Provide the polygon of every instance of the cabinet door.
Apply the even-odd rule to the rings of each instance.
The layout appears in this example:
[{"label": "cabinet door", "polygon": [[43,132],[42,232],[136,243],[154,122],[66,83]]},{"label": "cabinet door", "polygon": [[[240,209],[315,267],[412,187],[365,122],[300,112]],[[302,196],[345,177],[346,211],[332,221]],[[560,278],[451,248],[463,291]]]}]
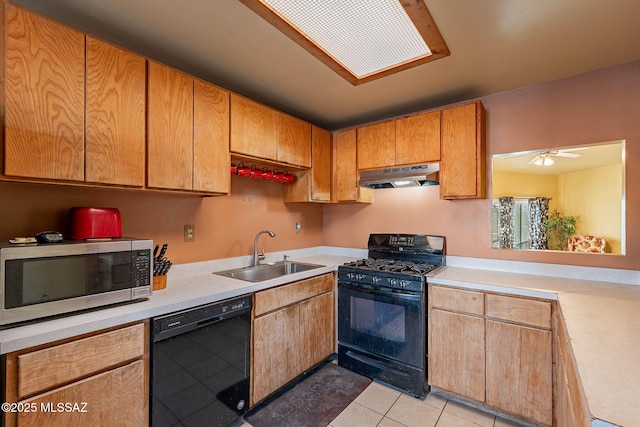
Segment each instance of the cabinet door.
[{"label": "cabinet door", "polygon": [[331,199],[331,133],[316,126],[312,126],[312,166],[310,171],[296,172],[296,180],[293,184],[283,185],[285,202],[329,202]]},{"label": "cabinet door", "polygon": [[146,96],[146,60],[142,57],[91,37],[87,36],[86,57],[86,181],[90,182],[125,185],[143,187],[145,180],[145,148],[146,126],[145,108]]},{"label": "cabinet door", "polygon": [[440,196],[447,199],[466,198],[485,198],[485,161],[484,109],[479,101],[442,110],[441,125],[441,133]]},{"label": "cabinet door", "polygon": [[487,320],[486,329],[486,403],[529,419],[548,425],[552,423],[553,408],[552,403],[552,337],[549,331]]},{"label": "cabinet door", "polygon": [[277,130],[277,161],[294,165],[306,167],[311,167],[311,124],[286,114],[278,113]]},{"label": "cabinet door", "polygon": [[300,304],[301,346],[300,352],[301,358],[301,370],[303,371],[321,362],[331,355],[335,350],[334,326],[335,310],[335,292],[329,292],[305,301]]},{"label": "cabinet door", "polygon": [[334,176],[335,200],[339,202],[344,201],[355,201],[357,198],[357,168],[356,163],[357,159],[356,154],[356,129],[345,131],[334,133],[333,155],[334,169]]},{"label": "cabinet door", "polygon": [[84,87],[85,47],[84,34],[7,3],[6,8],[6,25],[5,170],[5,175],[78,181],[84,181]]},{"label": "cabinet door", "polygon": [[170,189],[189,190],[193,189],[193,78],[185,74],[163,65],[149,61],[148,80],[148,174],[147,183],[149,187]]},{"label": "cabinet door", "polygon": [[382,123],[361,127],[357,129],[357,170],[381,168],[396,165],[395,152],[395,121],[388,121]]},{"label": "cabinet door", "polygon": [[260,401],[278,389],[300,373],[300,361],[299,304],[254,319],[253,326],[253,370],[251,377],[253,384],[253,403]]},{"label": "cabinet door", "polygon": [[485,330],[483,318],[469,316],[437,310],[432,310],[430,314],[429,349],[428,359],[429,369],[429,383],[433,386],[482,402],[485,400]]},{"label": "cabinet door", "polygon": [[[148,397],[146,391],[144,362],[139,360],[130,364],[97,375],[21,402],[27,405],[35,405],[37,412],[20,412],[17,416],[17,426],[22,427],[60,426],[69,427],[100,426],[143,427],[148,425]],[[63,406],[68,403],[70,407]],[[60,409],[59,404],[63,405]]]},{"label": "cabinet door", "polygon": [[277,111],[243,97],[231,93],[231,125],[230,150],[235,153],[241,154],[264,159],[277,160],[277,135],[276,131],[277,115]]},{"label": "cabinet door", "polygon": [[401,165],[421,163],[436,162],[440,160],[440,111],[434,111],[395,120],[395,161],[396,165]]},{"label": "cabinet door", "polygon": [[311,200],[316,201],[322,201],[326,202],[330,201],[331,191],[331,132],[312,125],[312,159],[311,182]]},{"label": "cabinet door", "polygon": [[229,93],[208,83],[195,79],[194,86],[193,168],[194,190],[207,192],[228,193],[230,186],[230,178],[229,169],[230,165],[229,142]]}]

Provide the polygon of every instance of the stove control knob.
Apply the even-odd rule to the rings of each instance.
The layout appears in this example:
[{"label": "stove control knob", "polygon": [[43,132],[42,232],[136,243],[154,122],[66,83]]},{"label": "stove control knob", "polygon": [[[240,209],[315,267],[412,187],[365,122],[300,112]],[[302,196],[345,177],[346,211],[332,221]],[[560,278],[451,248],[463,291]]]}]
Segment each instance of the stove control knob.
[{"label": "stove control knob", "polygon": [[372,283],[375,284],[379,284],[379,283],[381,280],[382,279],[376,276],[373,276],[372,279]]},{"label": "stove control knob", "polygon": [[406,288],[409,283],[408,281],[402,280],[400,282],[400,288]]},{"label": "stove control knob", "polygon": [[396,287],[398,284],[398,280],[396,279],[390,279],[390,281],[389,281],[391,286]]},{"label": "stove control knob", "polygon": [[357,280],[363,280],[366,276],[367,275],[361,274],[357,274],[356,277]]},{"label": "stove control knob", "polygon": [[353,280],[355,276],[354,273],[347,273],[346,276],[348,279]]}]

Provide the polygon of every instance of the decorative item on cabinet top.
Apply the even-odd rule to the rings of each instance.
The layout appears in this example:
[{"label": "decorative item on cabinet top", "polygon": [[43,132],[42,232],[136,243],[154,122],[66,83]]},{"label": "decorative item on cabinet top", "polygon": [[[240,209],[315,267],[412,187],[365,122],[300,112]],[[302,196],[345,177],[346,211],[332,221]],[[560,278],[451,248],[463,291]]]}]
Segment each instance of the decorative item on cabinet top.
[{"label": "decorative item on cabinet top", "polygon": [[281,171],[277,169],[272,170],[265,167],[261,169],[255,165],[249,167],[244,164],[244,162],[241,162],[237,165],[232,162],[230,171],[232,176],[233,175],[240,177],[246,177],[253,179],[289,184],[295,182],[295,176],[287,171]]}]

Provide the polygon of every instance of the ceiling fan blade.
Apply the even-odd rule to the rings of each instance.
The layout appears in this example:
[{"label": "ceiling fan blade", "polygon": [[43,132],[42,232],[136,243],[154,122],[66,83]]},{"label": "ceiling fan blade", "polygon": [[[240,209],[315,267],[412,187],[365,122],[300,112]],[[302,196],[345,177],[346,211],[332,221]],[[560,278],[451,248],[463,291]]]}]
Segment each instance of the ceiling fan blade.
[{"label": "ceiling fan blade", "polygon": [[560,152],[556,153],[558,154],[553,154],[553,156],[569,158],[577,158],[581,156],[581,154],[572,153]]},{"label": "ceiling fan blade", "polygon": [[579,151],[586,150],[589,148],[587,147],[576,147],[578,148],[573,148],[563,149],[557,150],[560,152],[564,152]]},{"label": "ceiling fan blade", "polygon": [[539,156],[537,155],[533,157],[528,163],[529,165],[533,164],[538,160]]}]

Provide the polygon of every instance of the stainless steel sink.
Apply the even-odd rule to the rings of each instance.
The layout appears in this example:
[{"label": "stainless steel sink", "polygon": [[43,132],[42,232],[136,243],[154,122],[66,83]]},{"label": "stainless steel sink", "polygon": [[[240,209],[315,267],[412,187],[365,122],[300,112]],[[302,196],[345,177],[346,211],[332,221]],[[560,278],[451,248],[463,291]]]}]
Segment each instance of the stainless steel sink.
[{"label": "stainless steel sink", "polygon": [[253,267],[246,267],[216,272],[213,274],[251,282],[260,282],[280,277],[291,274],[310,270],[324,267],[323,265],[295,262],[279,262],[271,264],[266,264]]}]

